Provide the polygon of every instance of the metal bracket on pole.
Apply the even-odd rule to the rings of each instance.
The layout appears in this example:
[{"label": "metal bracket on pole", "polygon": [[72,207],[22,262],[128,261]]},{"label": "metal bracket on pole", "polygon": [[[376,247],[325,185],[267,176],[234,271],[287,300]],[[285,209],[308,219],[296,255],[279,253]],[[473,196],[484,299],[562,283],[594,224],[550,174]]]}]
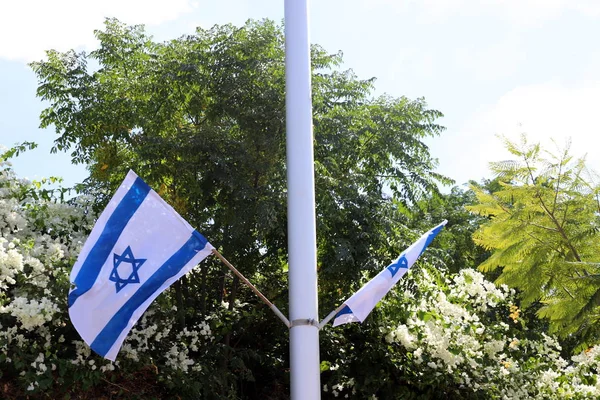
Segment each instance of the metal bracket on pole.
[{"label": "metal bracket on pole", "polygon": [[318,321],[317,321],[313,319],[298,319],[291,321],[290,326],[290,328],[291,328],[295,326],[301,326],[305,325],[314,326],[320,329]]}]

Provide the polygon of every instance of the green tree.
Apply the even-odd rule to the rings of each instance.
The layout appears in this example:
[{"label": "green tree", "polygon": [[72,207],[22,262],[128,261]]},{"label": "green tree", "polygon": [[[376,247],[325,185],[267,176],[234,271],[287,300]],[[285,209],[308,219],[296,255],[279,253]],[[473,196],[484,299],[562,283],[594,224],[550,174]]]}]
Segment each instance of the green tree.
[{"label": "green tree", "polygon": [[556,155],[543,151],[539,144],[529,144],[524,134],[519,144],[504,139],[505,147],[518,159],[491,163],[492,170],[497,175],[500,188],[492,192],[481,186],[473,186],[479,204],[467,208],[473,211],[490,218],[474,235],[475,241],[493,253],[479,268],[484,271],[492,271],[502,268],[497,281],[520,289],[523,305],[539,307],[538,316],[549,318],[551,331],[559,333],[564,336],[574,335],[581,346],[588,346],[599,342],[600,314],[600,282],[598,278],[600,270],[599,223],[599,205],[598,190],[586,168],[583,159],[574,159],[569,153],[569,145]]},{"label": "green tree", "polygon": [[420,231],[426,231],[444,219],[449,221],[436,239],[429,247],[429,254],[434,255],[442,260],[450,272],[457,272],[466,268],[474,268],[480,264],[489,256],[489,252],[476,244],[473,239],[473,234],[487,218],[469,211],[465,208],[478,202],[473,190],[464,190],[456,186],[451,189],[450,193],[446,193],[436,196],[432,196],[422,201],[416,206],[411,208],[411,227]]},{"label": "green tree", "polygon": [[[100,209],[128,169],[134,169],[281,308],[287,303],[287,255],[285,163],[284,46],[283,28],[270,21],[251,21],[241,27],[222,25],[163,43],[153,42],[141,26],[129,26],[110,18],[103,31],[95,32],[101,46],[90,54],[49,51],[47,60],[31,64],[39,80],[38,96],[50,104],[41,114],[42,126],[55,125],[57,135],[54,151],[70,150],[73,162],[88,163],[91,174],[86,190],[96,195]],[[352,71],[340,71],[341,54],[330,54],[317,45],[312,47],[315,154],[319,273],[322,314],[327,313],[353,291],[362,276],[376,273],[418,234],[405,227],[407,207],[438,193],[437,184],[450,181],[435,172],[436,163],[422,139],[438,135],[444,129],[435,122],[442,113],[429,109],[423,99],[372,97],[373,80],[359,80]],[[287,331],[264,307],[222,327],[222,372],[209,377],[220,382],[222,396],[229,391],[259,398],[276,391],[286,381]],[[257,299],[235,279],[229,284],[223,267],[214,262],[190,274],[166,301],[173,301],[177,306],[181,324],[190,325],[225,302],[233,313],[240,301],[255,304]]]}]

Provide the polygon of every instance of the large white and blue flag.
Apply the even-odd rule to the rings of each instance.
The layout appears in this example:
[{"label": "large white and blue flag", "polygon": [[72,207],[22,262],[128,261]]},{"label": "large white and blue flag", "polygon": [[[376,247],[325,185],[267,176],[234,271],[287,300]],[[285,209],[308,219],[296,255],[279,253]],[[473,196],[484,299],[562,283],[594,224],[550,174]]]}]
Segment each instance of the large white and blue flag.
[{"label": "large white and blue flag", "polygon": [[69,315],[74,326],[86,343],[99,355],[114,361],[127,334],[156,297],[178,279],[189,271],[212,252],[213,246],[141,179],[131,170],[97,221],[74,266],[70,276],[73,287],[68,296]]},{"label": "large white and blue flag", "polygon": [[445,219],[444,221],[434,228],[424,234],[414,243],[409,247],[392,263],[366,284],[358,291],[342,304],[345,306],[336,314],[333,326],[336,326],[352,322],[363,322],[377,304],[392,288],[408,270],[440,231],[447,222]]}]

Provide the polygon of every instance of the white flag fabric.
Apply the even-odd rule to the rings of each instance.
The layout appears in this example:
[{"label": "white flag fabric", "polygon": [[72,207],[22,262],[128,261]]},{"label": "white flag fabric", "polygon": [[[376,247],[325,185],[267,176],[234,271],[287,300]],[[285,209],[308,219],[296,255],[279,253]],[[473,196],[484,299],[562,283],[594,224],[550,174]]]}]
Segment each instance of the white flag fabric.
[{"label": "white flag fabric", "polygon": [[137,175],[131,170],[97,221],[74,266],[70,276],[71,283],[75,286],[68,295],[69,316],[74,326],[86,343],[98,354],[110,360],[114,361],[127,334],[155,298],[178,279],[189,271],[212,252],[213,246],[187,222]]},{"label": "white flag fabric", "polygon": [[377,304],[391,289],[409,269],[441,230],[447,222],[445,219],[443,222],[423,235],[414,243],[409,247],[392,263],[366,284],[358,291],[342,304],[346,305],[341,311],[336,314],[333,327],[352,322],[363,322]]}]

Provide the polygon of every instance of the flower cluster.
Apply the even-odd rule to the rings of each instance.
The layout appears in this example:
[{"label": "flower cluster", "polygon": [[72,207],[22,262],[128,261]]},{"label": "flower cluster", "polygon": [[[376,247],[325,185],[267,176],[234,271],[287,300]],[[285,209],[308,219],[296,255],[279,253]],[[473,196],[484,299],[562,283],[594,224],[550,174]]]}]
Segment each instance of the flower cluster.
[{"label": "flower cluster", "polygon": [[572,358],[570,362],[561,357],[561,349],[556,339],[543,333],[536,335],[517,323],[520,316],[513,291],[504,286],[499,287],[488,281],[477,271],[466,269],[455,276],[446,278],[446,284],[442,285],[425,270],[413,279],[418,280],[418,295],[404,301],[409,317],[387,333],[386,340],[403,348],[422,373],[444,380],[450,379],[466,391],[485,393],[489,398],[516,399],[560,398],[595,399],[600,396],[600,382],[597,378],[597,369],[600,364],[600,347],[594,347]]},{"label": "flower cluster", "polygon": [[32,299],[30,300],[24,297],[17,297],[7,306],[0,307],[0,313],[10,314],[16,318],[21,328],[27,331],[30,331],[37,327],[42,327],[45,323],[53,321],[53,315],[59,311],[58,306],[45,297],[39,300]]}]

